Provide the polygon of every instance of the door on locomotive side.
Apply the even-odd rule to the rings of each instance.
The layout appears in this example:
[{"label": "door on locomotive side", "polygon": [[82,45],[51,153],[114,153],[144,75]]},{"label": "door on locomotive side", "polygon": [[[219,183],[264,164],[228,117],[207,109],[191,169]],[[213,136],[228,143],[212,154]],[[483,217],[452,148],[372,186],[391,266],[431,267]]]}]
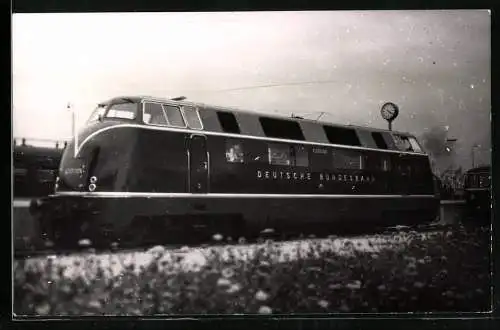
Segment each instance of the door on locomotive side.
[{"label": "door on locomotive side", "polygon": [[202,135],[191,135],[189,139],[189,188],[191,193],[204,193],[208,192],[209,161],[209,156],[207,150],[207,145],[206,136]]}]

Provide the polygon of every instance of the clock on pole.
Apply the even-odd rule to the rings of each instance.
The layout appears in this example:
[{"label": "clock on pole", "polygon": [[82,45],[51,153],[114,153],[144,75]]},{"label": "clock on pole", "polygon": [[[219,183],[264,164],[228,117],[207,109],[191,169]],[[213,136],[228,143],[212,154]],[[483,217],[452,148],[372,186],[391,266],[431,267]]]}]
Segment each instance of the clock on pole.
[{"label": "clock on pole", "polygon": [[397,117],[399,113],[399,109],[397,105],[391,102],[386,102],[381,108],[381,114],[383,118],[387,121],[388,121],[389,126],[389,130],[392,130],[392,121]]}]

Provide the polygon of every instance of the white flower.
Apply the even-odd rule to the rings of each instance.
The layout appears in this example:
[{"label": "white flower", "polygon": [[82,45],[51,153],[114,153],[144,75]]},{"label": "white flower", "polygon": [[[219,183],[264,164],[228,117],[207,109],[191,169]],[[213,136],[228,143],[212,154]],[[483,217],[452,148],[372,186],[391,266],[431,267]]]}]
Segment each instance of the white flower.
[{"label": "white flower", "polygon": [[163,256],[165,252],[165,248],[162,246],[156,246],[148,250],[148,253],[152,254],[154,258],[154,259],[158,259],[162,257]]},{"label": "white flower", "polygon": [[227,286],[231,285],[231,282],[227,279],[222,277],[217,281],[217,285],[220,286]]},{"label": "white flower", "polygon": [[264,305],[260,307],[258,313],[261,314],[272,314],[272,309],[269,307]]},{"label": "white flower", "polygon": [[380,285],[376,288],[381,291],[382,291],[386,290],[386,286],[383,284]]},{"label": "white flower", "polygon": [[268,228],[264,229],[261,233],[274,233],[274,229],[272,228]]},{"label": "white flower", "polygon": [[97,300],[93,300],[89,302],[89,307],[93,308],[98,309],[102,308],[102,304]]},{"label": "white flower", "polygon": [[358,279],[357,281],[355,281],[346,285],[348,287],[346,288],[353,289],[360,289],[361,285],[361,283]]},{"label": "white flower", "polygon": [[261,290],[260,290],[256,293],[255,298],[256,300],[263,301],[267,300],[269,297],[269,295],[263,291]]},{"label": "white flower", "polygon": [[233,269],[229,268],[224,268],[226,269],[223,269],[221,273],[224,278],[229,278],[233,276],[234,274],[234,273]]},{"label": "white flower", "polygon": [[329,306],[329,302],[325,300],[319,300],[318,303],[319,306],[323,308],[327,308]]},{"label": "white flower", "polygon": [[91,241],[88,239],[82,239],[78,241],[78,245],[83,247],[84,246],[89,246],[91,245]]},{"label": "white flower", "polygon": [[234,284],[230,286],[226,291],[226,292],[232,294],[230,293],[235,293],[239,291],[240,291],[241,287],[239,284]]},{"label": "white flower", "polygon": [[341,284],[330,284],[329,287],[329,289],[335,290],[340,289],[343,287]]},{"label": "white flower", "polygon": [[223,238],[224,237],[220,234],[215,234],[212,236],[213,240],[217,241],[221,241]]},{"label": "white flower", "polygon": [[50,305],[47,303],[45,302],[41,305],[37,306],[35,310],[38,315],[47,315],[50,311]]}]

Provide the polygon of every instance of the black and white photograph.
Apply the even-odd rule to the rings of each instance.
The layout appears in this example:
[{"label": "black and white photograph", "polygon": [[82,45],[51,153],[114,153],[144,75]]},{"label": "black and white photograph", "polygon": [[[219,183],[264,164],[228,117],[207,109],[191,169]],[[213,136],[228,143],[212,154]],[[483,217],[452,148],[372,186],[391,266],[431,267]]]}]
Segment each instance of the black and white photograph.
[{"label": "black and white photograph", "polygon": [[137,316],[141,317],[263,315],[335,315],[433,313],[490,313],[492,309],[492,235],[491,11],[479,10],[414,10],[58,13],[16,13],[12,15],[12,310],[14,318],[46,318],[94,316]]}]

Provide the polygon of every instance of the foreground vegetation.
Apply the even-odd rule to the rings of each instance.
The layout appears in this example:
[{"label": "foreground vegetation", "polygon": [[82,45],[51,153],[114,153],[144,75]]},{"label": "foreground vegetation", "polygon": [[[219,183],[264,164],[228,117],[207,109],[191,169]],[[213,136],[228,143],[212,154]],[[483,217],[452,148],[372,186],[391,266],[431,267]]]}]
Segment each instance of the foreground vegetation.
[{"label": "foreground vegetation", "polygon": [[102,258],[90,255],[71,259],[72,264],[64,264],[56,259],[48,258],[36,260],[16,261],[14,265],[14,312],[18,315],[146,315],[173,314],[247,314],[375,312],[483,311],[490,310],[490,229],[461,228],[425,235],[413,232],[389,238],[377,235],[360,240],[339,239],[311,240],[305,248],[291,247],[289,243],[263,244],[252,246],[250,254],[232,246],[204,249],[200,261],[188,267],[181,266],[186,253],[171,254],[159,246],[147,252],[148,258],[140,262],[121,256],[119,261],[120,267],[113,269],[113,263],[104,263]]}]

